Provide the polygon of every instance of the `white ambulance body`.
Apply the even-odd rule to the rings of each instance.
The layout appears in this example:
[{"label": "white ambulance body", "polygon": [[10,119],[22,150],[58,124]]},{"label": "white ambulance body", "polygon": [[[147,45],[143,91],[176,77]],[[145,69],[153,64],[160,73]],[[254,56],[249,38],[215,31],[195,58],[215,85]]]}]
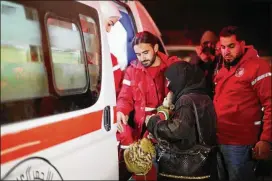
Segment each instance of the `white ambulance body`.
[{"label": "white ambulance body", "polygon": [[[1,180],[33,180],[37,179],[48,180],[118,180],[118,155],[117,150],[115,109],[116,101],[113,72],[108,41],[98,1],[1,1]],[[137,1],[130,1],[125,3],[115,2],[122,14],[122,18],[120,21],[127,31],[127,56],[130,61],[134,58],[133,49],[129,46],[135,33],[144,30],[148,30],[160,37],[160,33],[154,22],[142,5]],[[161,51],[165,50],[161,42]]]}]

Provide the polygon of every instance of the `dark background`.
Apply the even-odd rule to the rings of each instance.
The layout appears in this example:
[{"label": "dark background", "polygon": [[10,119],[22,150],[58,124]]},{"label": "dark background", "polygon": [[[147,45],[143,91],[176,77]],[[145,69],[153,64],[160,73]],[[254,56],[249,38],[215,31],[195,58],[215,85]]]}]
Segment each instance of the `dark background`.
[{"label": "dark background", "polygon": [[[215,0],[140,0],[150,14],[162,33],[165,44],[187,44],[187,42],[182,40],[178,42],[177,39],[190,39],[192,43],[190,44],[198,44],[202,34],[205,30],[211,30],[218,34],[223,27],[229,25],[234,25],[240,27],[244,33],[247,44],[251,44],[258,49],[259,53],[263,55],[272,55],[272,0]],[[177,32],[182,33],[181,37]]]}]

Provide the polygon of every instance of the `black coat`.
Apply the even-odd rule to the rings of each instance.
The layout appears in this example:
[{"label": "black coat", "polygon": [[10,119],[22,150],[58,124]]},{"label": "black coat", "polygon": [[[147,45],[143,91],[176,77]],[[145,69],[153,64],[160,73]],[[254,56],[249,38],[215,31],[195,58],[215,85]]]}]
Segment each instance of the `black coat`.
[{"label": "black coat", "polygon": [[[185,174],[180,169],[187,165],[186,159],[176,160],[180,157],[175,157],[175,152],[177,152],[190,149],[197,144],[198,140],[195,111],[193,104],[194,103],[197,110],[197,114],[201,133],[203,140],[207,145],[214,146],[216,143],[216,130],[215,126],[216,122],[216,116],[212,101],[207,92],[205,77],[203,71],[196,65],[185,62],[176,62],[166,69],[165,75],[169,82],[168,86],[169,90],[173,92],[173,103],[175,107],[173,111],[173,115],[167,120],[160,120],[160,116],[152,116],[147,125],[148,130],[159,142],[164,144],[169,151],[170,148],[170,153],[166,154],[163,159],[159,148],[158,150],[159,158],[163,160],[159,162],[159,172],[164,172],[176,175],[180,175]],[[205,165],[210,168],[204,168],[214,170],[215,165],[212,160],[211,164]],[[174,178],[172,179],[168,178],[158,177],[158,180],[177,180]],[[211,172],[211,179],[217,174]],[[184,166],[177,168],[174,168],[180,164]],[[192,163],[195,161],[191,159]]]},{"label": "black coat", "polygon": [[[155,116],[151,117],[147,125],[148,131],[152,133],[155,138],[159,138],[167,141],[173,149],[180,149],[182,150],[190,148],[195,145],[197,140],[196,138],[195,115],[193,107],[192,101],[194,101],[197,109],[201,131],[204,140],[206,144],[210,145],[214,145],[216,141],[216,116],[215,112],[211,98],[207,94],[205,77],[203,72],[198,66],[185,62],[176,62],[169,67],[165,72],[165,76],[170,82],[169,87],[168,85],[169,90],[173,92],[174,96],[173,102],[175,105],[173,116],[167,121],[160,120],[159,116]],[[189,95],[193,100],[188,99]]]},{"label": "black coat", "polygon": [[173,116],[170,120],[160,120],[159,116],[155,116],[151,117],[148,123],[147,128],[150,133],[157,139],[167,140],[171,149],[184,150],[188,149],[192,147],[196,144],[197,138],[196,138],[195,115],[193,107],[192,102],[187,96],[190,96],[195,103],[197,109],[201,131],[204,141],[206,144],[211,146],[216,144],[216,116],[212,101],[208,95],[195,93],[190,93],[192,94],[182,95],[176,103]]}]

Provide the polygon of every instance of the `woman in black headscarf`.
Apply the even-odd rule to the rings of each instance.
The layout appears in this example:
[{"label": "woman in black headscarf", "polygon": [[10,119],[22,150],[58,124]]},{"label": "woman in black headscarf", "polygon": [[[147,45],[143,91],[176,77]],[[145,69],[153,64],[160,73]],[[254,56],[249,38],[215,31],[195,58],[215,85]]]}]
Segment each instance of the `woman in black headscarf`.
[{"label": "woman in black headscarf", "polygon": [[[178,151],[187,150],[196,145],[197,141],[195,122],[196,118],[193,103],[194,101],[197,111],[198,119],[200,124],[200,128],[203,140],[207,145],[215,145],[216,139],[216,133],[215,126],[216,116],[212,101],[208,95],[206,89],[205,77],[203,71],[196,66],[183,61],[181,61],[173,64],[166,70],[165,75],[168,81],[168,88],[173,94],[173,104],[175,105],[172,116],[167,121],[161,120],[160,116],[158,115],[151,116],[146,122],[148,131],[158,140],[164,140],[172,151]],[[175,180],[175,179],[159,175],[164,171],[159,169],[165,167],[176,167],[172,165],[166,165],[161,167],[158,161],[159,167],[158,180]],[[183,179],[182,175],[178,180]],[[170,160],[175,158],[169,157]],[[168,162],[171,164],[171,161]]]}]

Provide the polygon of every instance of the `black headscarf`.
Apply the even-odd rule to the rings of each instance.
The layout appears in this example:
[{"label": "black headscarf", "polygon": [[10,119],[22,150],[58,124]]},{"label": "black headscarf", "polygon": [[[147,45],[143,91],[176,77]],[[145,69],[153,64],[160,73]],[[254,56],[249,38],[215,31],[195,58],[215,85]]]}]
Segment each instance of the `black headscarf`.
[{"label": "black headscarf", "polygon": [[165,77],[170,81],[170,83],[168,87],[170,91],[172,91],[174,95],[173,100],[174,105],[175,103],[179,98],[180,97],[185,94],[194,93],[207,94],[205,78],[204,72],[196,65],[193,65],[187,62],[183,61],[179,61],[174,63],[166,69],[165,73]]}]

